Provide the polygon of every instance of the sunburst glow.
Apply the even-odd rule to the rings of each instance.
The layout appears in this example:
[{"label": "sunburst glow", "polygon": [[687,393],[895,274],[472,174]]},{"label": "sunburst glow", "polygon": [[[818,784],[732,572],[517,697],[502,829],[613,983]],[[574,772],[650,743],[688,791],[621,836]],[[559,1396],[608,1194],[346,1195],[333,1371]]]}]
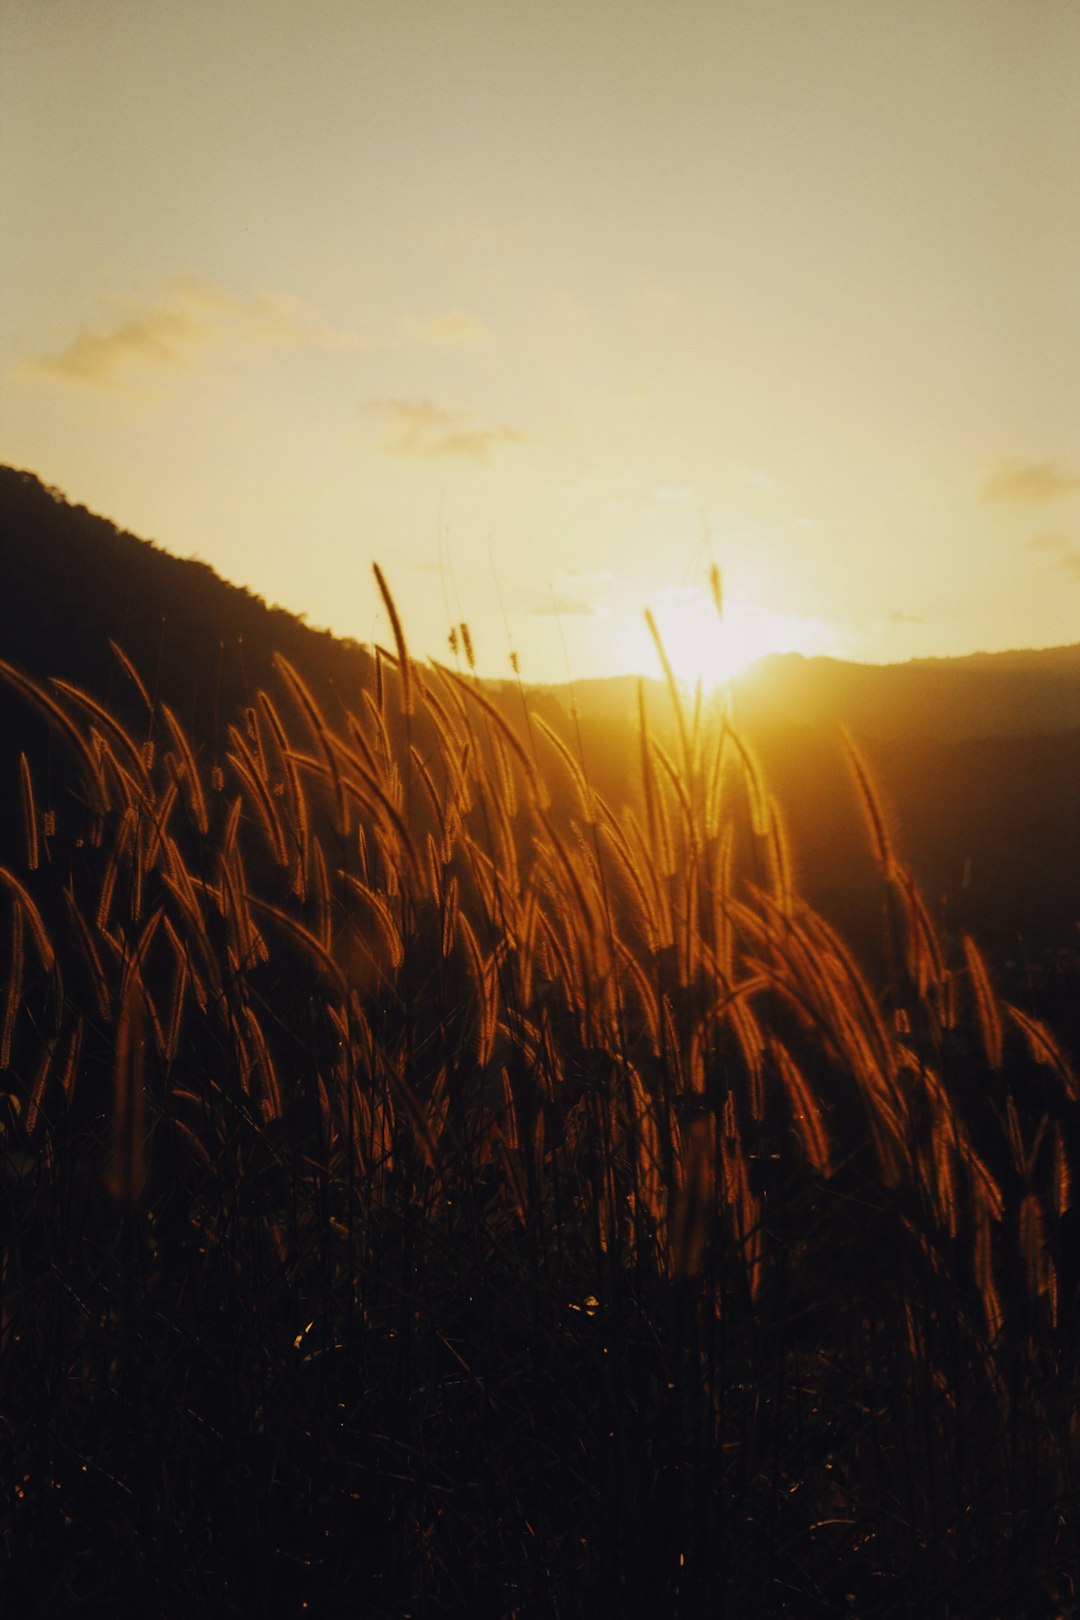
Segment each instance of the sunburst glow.
[{"label": "sunburst glow", "polygon": [[[675,678],[690,688],[700,684],[706,692],[724,684],[759,659],[777,652],[799,652],[809,655],[833,652],[836,634],[824,620],[784,613],[747,602],[731,602],[720,617],[707,591],[694,587],[673,587],[664,592],[651,610]],[[644,620],[628,627],[618,643],[618,661],[623,668],[657,672],[658,656]]]}]

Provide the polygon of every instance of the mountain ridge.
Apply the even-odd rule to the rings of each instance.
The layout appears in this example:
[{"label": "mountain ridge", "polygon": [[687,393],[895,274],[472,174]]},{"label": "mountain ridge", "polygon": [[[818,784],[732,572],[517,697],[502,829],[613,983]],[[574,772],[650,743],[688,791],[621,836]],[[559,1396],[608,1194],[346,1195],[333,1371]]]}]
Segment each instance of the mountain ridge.
[{"label": "mountain ridge", "polygon": [[[782,807],[794,860],[809,899],[867,931],[875,926],[877,889],[841,739],[841,727],[857,740],[894,812],[899,847],[933,902],[1006,952],[1018,932],[1040,946],[1075,945],[1080,903],[1080,646],[875,666],[774,654],[731,685],[735,726],[762,762],[766,782]],[[179,716],[209,763],[223,756],[229,721],[237,721],[259,688],[275,689],[274,655],[282,652],[308,681],[332,723],[376,682],[375,660],[370,650],[317,629],[219,577],[207,563],[181,559],[64,500],[33,474],[0,467],[0,657],[42,680],[58,676],[83,686],[131,722],[144,724],[145,708],[108,644],[118,642],[153,692]],[[615,804],[634,799],[638,777],[637,677],[615,677],[525,688],[530,710],[560,728],[571,749],[581,748],[591,782]],[[12,765],[21,750],[41,757],[46,747],[39,718],[5,683],[0,683],[0,723]],[[674,747],[669,698],[661,681],[644,683],[656,735]],[[5,830],[19,824],[17,771],[0,774],[0,816]],[[521,689],[507,681],[481,684],[516,724],[521,720]]]},{"label": "mountain ridge", "polygon": [[[0,466],[0,561],[5,589],[0,604],[0,633],[5,656],[41,671],[39,619],[44,615],[43,572],[53,566],[51,611],[57,619],[55,674],[76,678],[71,643],[80,644],[87,600],[94,599],[96,615],[108,622],[95,633],[102,644],[111,635],[144,673],[158,661],[158,642],[139,627],[139,617],[174,619],[188,647],[213,660],[216,642],[244,637],[255,650],[256,668],[245,673],[248,682],[266,677],[269,646],[326,668],[340,683],[370,676],[371,654],[363,644],[308,625],[302,615],[269,603],[248,588],[231,583],[200,558],[181,558],[75,503],[32,471]],[[817,725],[832,719],[871,735],[898,736],[909,730],[943,739],[1065,730],[1080,726],[1080,647],[1080,643],[1040,649],[1023,648],[877,664],[793,652],[768,654],[730,683],[740,722],[752,728],[775,722]],[[526,682],[536,695],[607,711],[636,709],[637,675],[627,674],[559,682]],[[662,695],[663,682],[646,680],[646,690]],[[513,682],[490,680],[489,687],[518,690]],[[198,623],[190,623],[189,605],[198,604]],[[131,587],[137,583],[145,594],[140,604]]]}]

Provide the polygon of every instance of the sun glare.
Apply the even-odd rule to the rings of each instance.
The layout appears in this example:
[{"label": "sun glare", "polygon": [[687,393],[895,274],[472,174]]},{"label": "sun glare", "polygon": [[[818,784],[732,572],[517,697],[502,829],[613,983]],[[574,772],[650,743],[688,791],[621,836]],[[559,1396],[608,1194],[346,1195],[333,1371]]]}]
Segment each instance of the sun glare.
[{"label": "sun glare", "polygon": [[[828,626],[820,620],[775,611],[749,603],[730,602],[721,619],[707,591],[696,588],[673,587],[664,592],[651,611],[675,678],[691,689],[700,684],[706,692],[723,685],[769,653],[798,652],[810,655],[831,651],[834,638]],[[620,641],[619,658],[625,668],[657,674],[658,657],[647,627],[643,621],[627,629]]]}]

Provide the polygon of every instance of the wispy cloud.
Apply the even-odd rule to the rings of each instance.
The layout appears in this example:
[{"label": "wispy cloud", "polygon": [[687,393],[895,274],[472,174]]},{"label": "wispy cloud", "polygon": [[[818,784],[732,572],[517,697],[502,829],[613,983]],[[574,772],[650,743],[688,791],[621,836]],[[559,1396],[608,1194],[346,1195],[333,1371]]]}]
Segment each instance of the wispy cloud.
[{"label": "wispy cloud", "polygon": [[1025,549],[1039,552],[1052,559],[1055,567],[1080,580],[1080,550],[1065,533],[1058,532],[1044,532],[1033,536],[1025,542]]},{"label": "wispy cloud", "polygon": [[530,443],[533,436],[504,424],[486,425],[465,411],[440,407],[427,400],[416,401],[396,398],[366,400],[360,407],[361,416],[382,429],[384,446],[397,454],[425,461],[459,458],[485,465],[495,450]]},{"label": "wispy cloud", "polygon": [[890,624],[913,624],[920,625],[926,622],[922,616],[896,610],[889,614],[888,619]]},{"label": "wispy cloud", "polygon": [[985,503],[1006,502],[1025,505],[1040,504],[1061,496],[1080,491],[1080,475],[1056,461],[1036,462],[1015,458],[1007,458],[999,462],[984,482],[981,492],[981,500]]},{"label": "wispy cloud", "polygon": [[534,618],[595,617],[606,619],[609,615],[611,586],[615,581],[614,573],[605,569],[569,568],[558,572],[543,585],[521,585],[517,591],[515,604],[520,612]]},{"label": "wispy cloud", "polygon": [[149,379],[184,373],[211,351],[241,353],[274,345],[349,348],[363,346],[355,333],[337,332],[310,318],[295,299],[262,291],[242,299],[192,274],[170,280],[155,298],[108,323],[85,326],[59,353],[38,357],[29,368],[34,374],[105,391],[120,392]]},{"label": "wispy cloud", "polygon": [[399,324],[401,332],[411,341],[426,346],[445,349],[456,349],[486,341],[490,336],[489,329],[478,319],[464,312],[454,311],[433,318],[423,319],[404,317]]},{"label": "wispy cloud", "polygon": [[583,598],[561,593],[553,593],[530,609],[531,616],[538,617],[591,616],[598,610],[592,603]]}]

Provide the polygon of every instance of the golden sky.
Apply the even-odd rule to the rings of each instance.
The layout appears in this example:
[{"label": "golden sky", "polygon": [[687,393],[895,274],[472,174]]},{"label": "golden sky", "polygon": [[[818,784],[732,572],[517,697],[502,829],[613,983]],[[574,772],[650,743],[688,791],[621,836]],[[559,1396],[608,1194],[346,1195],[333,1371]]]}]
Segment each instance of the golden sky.
[{"label": "golden sky", "polygon": [[[369,564],[378,559],[396,592],[414,650],[444,655],[449,622],[468,618],[483,670],[505,675],[511,642],[534,681],[656,666],[640,611],[651,604],[684,671],[778,645],[878,661],[1080,640],[1080,4],[1068,0],[377,0],[184,0],[0,0],[1,460],[34,471],[77,501],[344,635],[388,639]],[[718,653],[706,572],[714,560],[725,574],[728,653]]]}]

